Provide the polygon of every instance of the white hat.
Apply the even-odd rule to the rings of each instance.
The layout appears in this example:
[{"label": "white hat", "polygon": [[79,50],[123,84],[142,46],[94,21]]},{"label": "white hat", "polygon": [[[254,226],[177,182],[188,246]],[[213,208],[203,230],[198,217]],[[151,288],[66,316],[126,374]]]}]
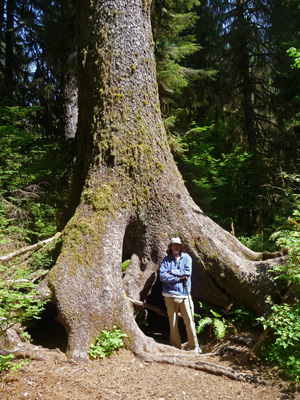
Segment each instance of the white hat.
[{"label": "white hat", "polygon": [[182,243],[180,239],[181,238],[171,238],[171,243],[169,244],[180,244],[181,246]]}]

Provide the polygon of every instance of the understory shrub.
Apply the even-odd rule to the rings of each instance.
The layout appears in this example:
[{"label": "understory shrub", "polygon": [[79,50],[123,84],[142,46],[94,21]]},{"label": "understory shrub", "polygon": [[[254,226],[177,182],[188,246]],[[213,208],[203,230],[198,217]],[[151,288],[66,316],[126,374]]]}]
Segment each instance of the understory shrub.
[{"label": "understory shrub", "polygon": [[254,251],[260,252],[267,251],[276,251],[276,246],[273,241],[269,240],[268,235],[263,234],[265,233],[259,233],[261,234],[257,234],[250,237],[242,236],[238,237],[239,241],[247,247]]},{"label": "understory shrub", "polygon": [[[260,321],[270,333],[271,339],[271,343],[262,347],[262,353],[266,361],[275,366],[288,377],[295,382],[300,383],[300,279],[300,212],[298,207],[293,214],[293,218],[289,218],[287,225],[274,233],[273,237],[281,248],[288,249],[289,257],[285,264],[275,266],[272,271],[277,275],[274,279],[280,279],[286,282],[292,289],[293,299],[287,303],[283,300],[282,304],[272,304],[270,299],[267,300],[271,305],[271,310],[267,318],[260,317]],[[296,206],[300,206],[299,202]]]},{"label": "understory shrub", "polygon": [[[30,271],[25,271],[21,269],[14,269],[14,273],[10,273],[13,267],[7,267],[0,264],[0,277],[1,281],[0,286],[0,336],[6,335],[7,330],[17,324],[21,325],[32,319],[39,319],[41,311],[44,309],[47,300],[42,300],[36,290],[36,285],[29,280]],[[27,359],[26,360],[14,362],[14,356],[11,354],[0,356],[0,371],[11,369],[18,369],[29,362],[31,361]],[[23,336],[21,332],[20,337]]]},{"label": "understory shrub", "polygon": [[0,355],[0,372],[2,371],[6,371],[10,369],[16,371],[20,369],[24,366],[29,364],[31,360],[29,359],[24,358],[23,360],[14,362],[14,358],[15,359],[13,354],[10,354],[6,355]]},{"label": "understory shrub", "polygon": [[280,305],[272,305],[271,309],[271,313],[267,319],[261,318],[261,321],[265,329],[270,328],[272,335],[272,343],[263,348],[263,355],[266,361],[271,364],[278,367],[278,370],[286,375],[295,382],[300,382],[300,304],[284,304]]},{"label": "understory shrub", "polygon": [[9,282],[3,282],[0,286],[0,335],[5,333],[11,327],[18,323],[23,323],[32,318],[38,319],[41,312],[44,308],[46,301],[41,300],[38,296],[38,294],[35,289],[35,285],[24,280],[25,281]]},{"label": "understory shrub", "polygon": [[120,331],[115,325],[111,331],[102,330],[95,343],[90,346],[89,355],[92,358],[104,358],[105,356],[109,356],[113,354],[113,352],[125,346],[124,345],[123,339],[128,336]]}]

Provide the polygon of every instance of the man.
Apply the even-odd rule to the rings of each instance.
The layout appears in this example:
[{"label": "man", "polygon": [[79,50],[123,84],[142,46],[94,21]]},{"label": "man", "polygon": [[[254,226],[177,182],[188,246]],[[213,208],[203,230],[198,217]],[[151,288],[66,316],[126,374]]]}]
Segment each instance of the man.
[{"label": "man", "polygon": [[189,348],[197,353],[201,354],[201,349],[199,348],[191,309],[193,308],[192,300],[190,294],[191,283],[192,263],[191,257],[183,251],[183,246],[180,238],[172,238],[168,248],[168,254],[163,260],[160,269],[160,279],[163,284],[163,293],[169,319],[170,329],[170,344],[180,349],[181,349],[181,339],[178,327],[178,313],[180,312],[185,324],[187,332]]}]

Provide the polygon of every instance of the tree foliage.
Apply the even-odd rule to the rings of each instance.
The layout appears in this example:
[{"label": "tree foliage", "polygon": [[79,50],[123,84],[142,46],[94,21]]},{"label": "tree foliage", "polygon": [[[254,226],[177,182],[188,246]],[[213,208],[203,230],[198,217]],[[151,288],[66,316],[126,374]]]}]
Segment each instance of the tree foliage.
[{"label": "tree foliage", "polygon": [[[245,2],[221,2],[217,0],[194,5],[193,10],[197,16],[197,20],[180,35],[192,35],[199,50],[186,56],[180,63],[196,72],[185,87],[180,87],[180,97],[173,92],[168,93],[168,107],[162,107],[164,113],[166,126],[170,136],[170,144],[187,185],[193,196],[216,221],[230,231],[234,225],[236,234],[249,235],[260,233],[274,222],[281,213],[282,203],[282,187],[279,176],[282,169],[291,172],[295,167],[298,152],[294,144],[297,139],[297,127],[292,122],[299,109],[296,92],[299,88],[299,77],[290,71],[288,58],[285,53],[288,43],[297,41],[297,29],[294,29],[298,13],[297,4],[291,3],[257,1]],[[228,175],[233,177],[227,186],[222,179],[223,157],[234,160],[231,154],[237,155],[239,150],[239,166],[243,154],[244,161],[240,177],[233,163]],[[195,147],[195,135],[191,138],[190,132],[198,132],[198,153],[204,160],[208,150],[207,168],[199,167],[199,157],[193,166]],[[163,102],[166,97],[162,88],[159,94]],[[289,20],[289,28],[283,21],[284,17]],[[227,202],[223,204],[224,194]],[[206,184],[199,184],[199,180]]]},{"label": "tree foliage", "polygon": [[[169,143],[185,181],[195,200],[221,225],[239,235],[247,236],[254,233],[260,233],[275,222],[283,206],[282,185],[280,181],[280,171],[295,172],[297,156],[298,126],[296,120],[299,109],[299,77],[296,71],[291,71],[287,48],[296,48],[299,41],[297,26],[299,11],[295,2],[269,2],[258,0],[246,2],[190,1],[156,0],[152,6],[152,22],[160,97],[164,120],[169,136]],[[33,122],[43,139],[34,142],[40,147],[39,154],[49,154],[49,146],[67,149],[61,168],[69,171],[74,157],[74,140],[64,143],[64,136],[68,135],[66,110],[68,86],[67,80],[76,74],[73,57],[76,50],[74,42],[74,13],[71,4],[67,1],[43,2],[36,0],[27,5],[17,0],[13,9],[13,29],[8,31],[7,1],[3,2],[1,18],[0,86],[3,94],[2,105],[16,107],[40,107]],[[13,77],[7,77],[6,62],[12,64]],[[10,141],[6,145],[7,152],[13,153],[15,149]],[[54,200],[55,208],[63,208],[63,202]],[[11,86],[9,96],[6,89]],[[8,62],[8,52],[12,58]],[[64,186],[68,178],[65,174]]]},{"label": "tree foliage", "polygon": [[276,231],[273,235],[273,239],[276,240],[278,245],[289,250],[289,259],[285,265],[277,265],[273,269],[276,275],[275,279],[284,281],[290,287],[290,291],[283,300],[282,304],[275,304],[270,301],[271,305],[269,316],[260,319],[264,326],[264,328],[269,330],[272,339],[263,346],[263,355],[268,362],[274,365],[283,373],[296,382],[300,382],[300,354],[299,350],[300,334],[300,254],[300,234],[299,223],[300,219],[299,202],[298,198],[295,203],[295,208],[293,217],[289,218],[286,224]]},{"label": "tree foliage", "polygon": [[66,192],[67,176],[66,166],[68,165],[69,156],[62,151],[64,140],[54,141],[48,138],[42,128],[37,122],[41,110],[40,106],[14,107],[0,106],[0,169],[1,173],[0,184],[0,205],[1,209],[0,220],[1,234],[3,238],[9,236],[16,239],[20,244],[25,241],[30,242],[47,238],[56,232],[56,214],[60,207],[64,204]]}]

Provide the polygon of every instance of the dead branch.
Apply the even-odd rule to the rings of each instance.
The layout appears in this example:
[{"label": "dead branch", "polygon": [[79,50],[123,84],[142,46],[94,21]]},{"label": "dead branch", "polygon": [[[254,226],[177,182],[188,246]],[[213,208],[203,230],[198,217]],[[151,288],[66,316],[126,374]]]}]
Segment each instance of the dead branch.
[{"label": "dead branch", "polygon": [[2,286],[8,285],[13,283],[17,283],[30,282],[30,280],[28,279],[20,279],[14,280],[11,279],[3,281],[1,283]]},{"label": "dead branch", "polygon": [[28,217],[27,213],[20,209],[15,205],[4,198],[5,197],[0,196],[1,202],[5,203],[6,208],[7,208],[6,213],[11,217],[19,216],[19,217],[24,220],[29,218]]},{"label": "dead branch", "polygon": [[17,279],[15,280],[11,279],[5,280],[0,283],[0,287],[4,287],[4,286],[13,284],[18,283],[28,282],[35,283],[35,282],[49,273],[49,270],[39,270],[37,271],[36,271],[30,275],[30,279]]},{"label": "dead branch", "polygon": [[34,198],[40,197],[40,195],[36,193],[30,191],[26,191],[19,189],[12,192],[12,194],[17,198],[25,198],[36,197]]},{"label": "dead branch", "polygon": [[127,297],[128,299],[132,304],[140,306],[146,308],[150,309],[160,315],[164,317],[168,317],[166,312],[162,309],[158,307],[148,303],[145,303],[141,301],[132,299],[128,297]]},{"label": "dead branch", "polygon": [[61,232],[59,232],[54,235],[54,236],[50,238],[39,242],[33,245],[23,248],[17,250],[4,256],[1,256],[0,258],[0,262],[5,262],[10,260],[16,257],[26,253],[32,251],[36,250],[42,247],[47,244],[52,242],[59,238],[61,236]]},{"label": "dead branch", "polygon": [[29,278],[30,277],[32,283],[34,283],[49,273],[49,270],[46,270],[40,269],[36,271],[31,274],[30,274]]}]

